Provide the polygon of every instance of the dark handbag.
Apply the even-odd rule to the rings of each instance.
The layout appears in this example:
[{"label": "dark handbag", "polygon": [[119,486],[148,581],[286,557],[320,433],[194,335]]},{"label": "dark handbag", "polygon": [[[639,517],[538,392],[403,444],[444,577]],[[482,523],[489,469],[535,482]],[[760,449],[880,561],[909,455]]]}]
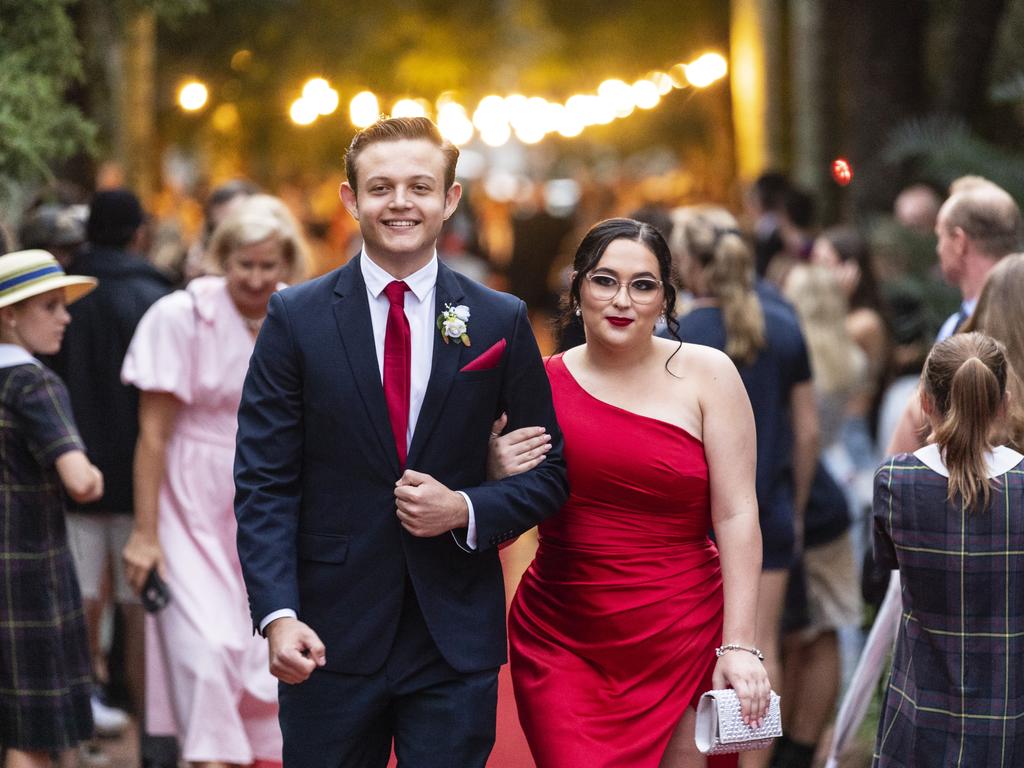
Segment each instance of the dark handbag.
[{"label": "dark handbag", "polygon": [[157,571],[156,566],[150,570],[144,585],[140,597],[144,609],[150,613],[156,613],[165,608],[170,601],[170,592],[168,587]]}]

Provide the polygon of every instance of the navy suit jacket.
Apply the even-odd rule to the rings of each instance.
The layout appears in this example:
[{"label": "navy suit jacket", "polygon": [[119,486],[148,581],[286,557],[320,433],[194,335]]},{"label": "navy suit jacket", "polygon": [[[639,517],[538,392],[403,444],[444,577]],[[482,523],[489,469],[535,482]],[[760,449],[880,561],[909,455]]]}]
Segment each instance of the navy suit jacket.
[{"label": "navy suit jacket", "polygon": [[[498,667],[506,660],[504,584],[496,546],[530,528],[559,509],[568,495],[561,436],[554,414],[549,385],[522,300],[483,287],[439,264],[435,296],[437,314],[448,304],[469,306],[471,347],[435,336],[431,373],[408,455],[408,468],[429,474],[453,490],[465,490],[475,509],[478,550],[464,551],[451,533],[429,538],[414,537],[402,528],[396,516],[394,490],[400,471],[376,357],[366,289],[357,259],[323,277],[273,295],[253,353],[239,410],[235,472],[239,554],[255,623],[276,609],[292,608],[325,642],[327,669],[352,674],[374,673],[385,662],[397,628],[407,578],[411,582],[431,635],[447,662],[462,673]],[[536,469],[495,483],[485,480],[490,425],[503,410],[509,417],[509,429],[542,424],[552,437],[552,449]],[[499,364],[488,371],[459,370],[502,338],[508,343]]]}]

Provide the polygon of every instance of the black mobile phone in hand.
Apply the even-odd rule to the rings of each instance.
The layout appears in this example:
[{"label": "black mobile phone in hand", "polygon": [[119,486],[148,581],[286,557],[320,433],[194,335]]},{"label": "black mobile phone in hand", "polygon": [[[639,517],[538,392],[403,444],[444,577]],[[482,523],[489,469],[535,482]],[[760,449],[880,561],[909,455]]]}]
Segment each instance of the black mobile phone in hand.
[{"label": "black mobile phone in hand", "polygon": [[167,585],[154,567],[149,572],[140,596],[143,607],[148,613],[156,613],[163,609],[170,601],[170,593]]}]

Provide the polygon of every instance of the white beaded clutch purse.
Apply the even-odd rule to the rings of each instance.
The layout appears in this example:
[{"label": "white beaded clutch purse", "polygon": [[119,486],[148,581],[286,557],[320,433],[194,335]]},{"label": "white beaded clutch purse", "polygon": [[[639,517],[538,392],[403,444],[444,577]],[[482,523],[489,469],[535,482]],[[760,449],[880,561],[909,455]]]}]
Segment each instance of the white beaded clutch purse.
[{"label": "white beaded clutch purse", "polygon": [[761,749],[770,745],[773,739],[782,735],[780,696],[771,691],[769,709],[759,728],[751,728],[742,721],[741,705],[735,690],[729,689],[708,691],[701,696],[697,707],[695,740],[698,749],[702,754],[714,755]]}]

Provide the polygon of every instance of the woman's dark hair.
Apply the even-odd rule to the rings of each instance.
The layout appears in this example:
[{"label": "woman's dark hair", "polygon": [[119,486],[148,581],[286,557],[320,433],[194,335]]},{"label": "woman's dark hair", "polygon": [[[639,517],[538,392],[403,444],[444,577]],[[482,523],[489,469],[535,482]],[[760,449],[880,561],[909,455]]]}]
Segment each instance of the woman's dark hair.
[{"label": "woman's dark hair", "polygon": [[678,323],[673,315],[676,298],[676,292],[672,278],[672,258],[666,241],[656,228],[649,224],[626,218],[613,218],[599,222],[586,233],[576,251],[573,261],[573,276],[563,311],[562,324],[564,328],[570,324],[581,302],[580,293],[583,280],[596,267],[609,245],[616,240],[626,240],[640,243],[654,255],[657,261],[664,294],[663,308],[669,331],[675,339],[679,340]]},{"label": "woman's dark hair", "polygon": [[868,243],[856,228],[845,226],[838,226],[826,230],[820,235],[832,245],[842,262],[853,262],[859,268],[860,278],[849,300],[850,309],[870,308],[882,312],[882,302]]},{"label": "woman's dark hair", "polygon": [[1000,416],[1010,371],[1004,346],[990,337],[976,332],[957,334],[935,345],[928,357],[922,376],[922,386],[940,420],[933,433],[949,472],[948,499],[960,498],[964,510],[983,509],[988,505],[990,490],[986,472],[986,453],[991,447],[990,436],[993,425]]}]

